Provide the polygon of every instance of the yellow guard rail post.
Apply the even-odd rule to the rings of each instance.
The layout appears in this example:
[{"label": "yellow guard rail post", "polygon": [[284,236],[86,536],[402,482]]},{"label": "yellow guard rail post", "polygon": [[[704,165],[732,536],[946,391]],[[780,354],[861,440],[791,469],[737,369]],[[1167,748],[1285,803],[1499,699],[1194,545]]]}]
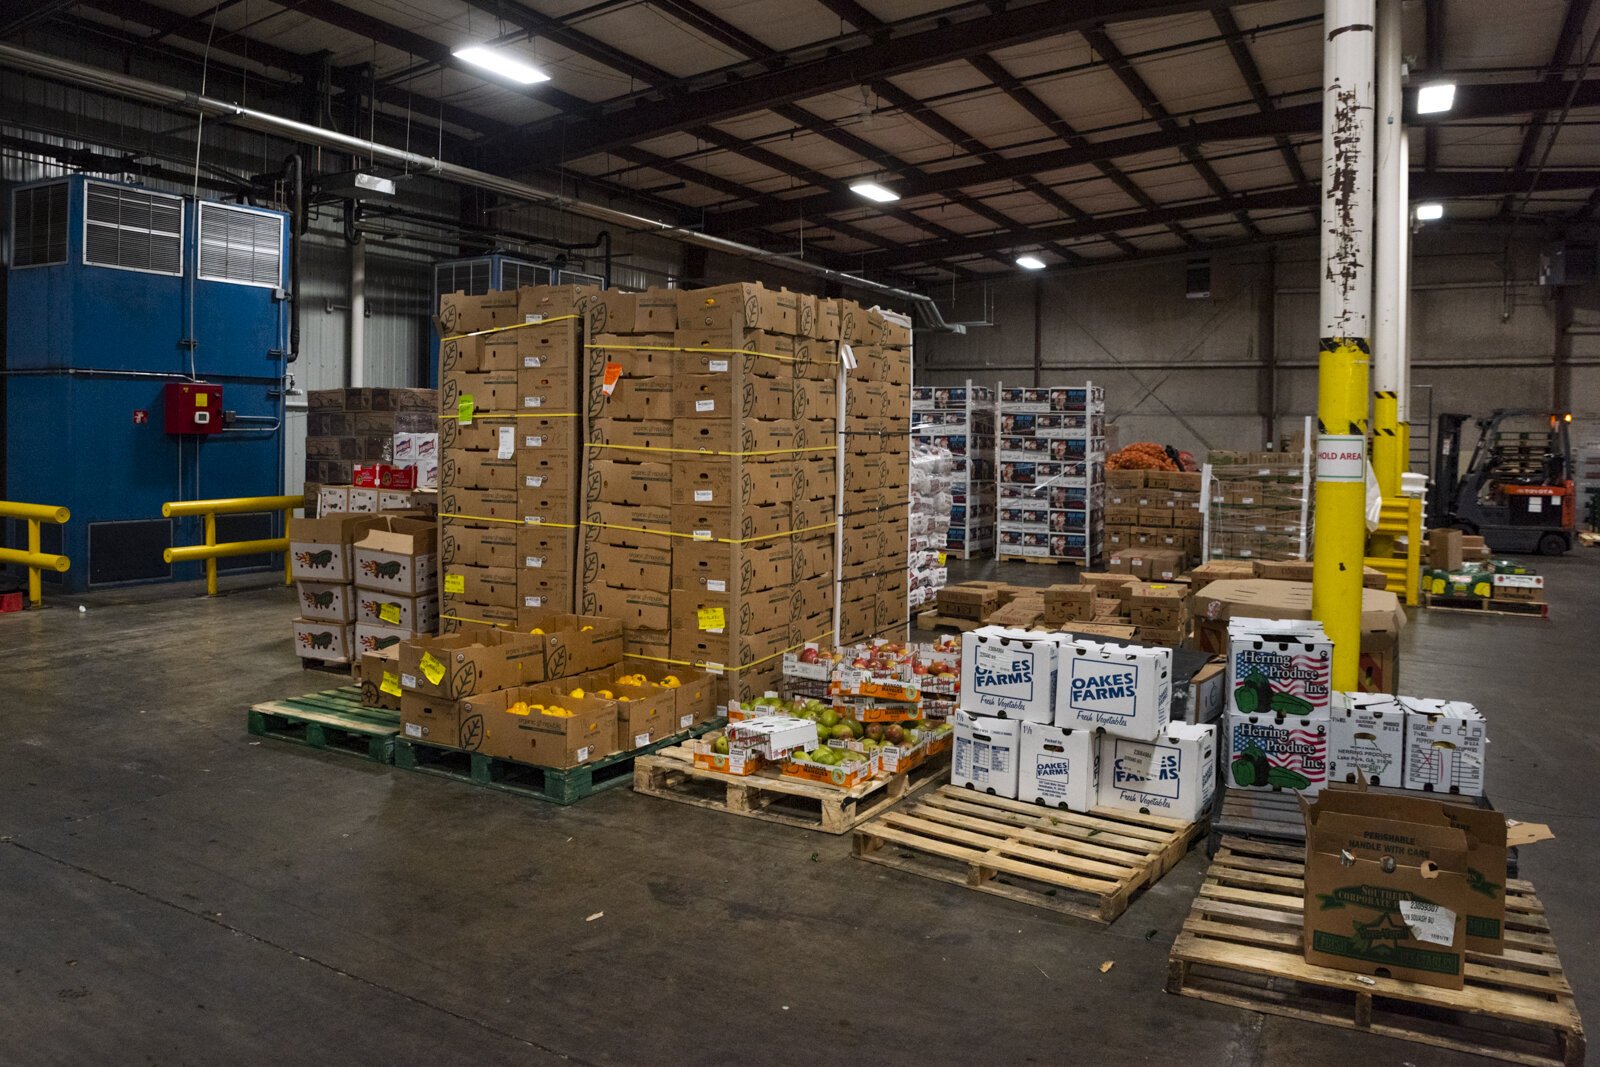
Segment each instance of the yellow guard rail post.
[{"label": "yellow guard rail post", "polygon": [[40,572],[47,569],[61,574],[70,568],[70,559],[64,555],[41,553],[40,523],[64,524],[70,520],[70,511],[67,507],[0,501],[0,517],[27,521],[27,550],[0,548],[0,563],[14,563],[28,568],[28,596],[30,605],[37,607],[41,602],[42,594]]},{"label": "yellow guard rail post", "polygon": [[[220,558],[281,552],[284,556],[284,584],[290,584],[290,565],[287,526],[293,511],[304,505],[303,497],[286,495],[171,502],[164,504],[162,510],[165,517],[201,516],[204,520],[205,544],[197,546],[172,547],[164,551],[164,560],[169,563],[204,562],[206,566],[207,595],[217,595],[217,577],[216,560]],[[216,515],[255,512],[281,511],[284,515],[284,537],[217,544],[216,539]]]}]

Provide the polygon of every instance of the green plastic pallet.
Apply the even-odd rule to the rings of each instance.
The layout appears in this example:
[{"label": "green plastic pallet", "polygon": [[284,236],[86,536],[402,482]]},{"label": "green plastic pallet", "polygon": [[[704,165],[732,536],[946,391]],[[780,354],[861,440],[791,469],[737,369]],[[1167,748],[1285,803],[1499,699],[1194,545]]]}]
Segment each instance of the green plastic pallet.
[{"label": "green plastic pallet", "polygon": [[363,706],[360,702],[360,687],[351,685],[283,700],[266,702],[252,706],[247,713],[247,728],[250,734],[307,745],[321,750],[355,755],[385,764],[394,762],[395,740],[400,730],[400,715],[398,711]]},{"label": "green plastic pallet", "polygon": [[594,762],[566,770],[539,767],[479,753],[441,747],[397,737],[394,741],[394,765],[400,767],[566,806],[612,787],[632,784],[634,759],[683,743],[723,724],[719,718],[662,739],[644,747],[616,753]]}]

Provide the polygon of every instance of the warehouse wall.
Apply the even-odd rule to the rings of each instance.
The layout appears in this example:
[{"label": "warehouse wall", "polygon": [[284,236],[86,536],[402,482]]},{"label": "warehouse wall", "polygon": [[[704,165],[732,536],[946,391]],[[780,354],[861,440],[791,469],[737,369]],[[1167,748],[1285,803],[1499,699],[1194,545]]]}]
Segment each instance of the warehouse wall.
[{"label": "warehouse wall", "polygon": [[[943,303],[948,320],[983,320],[964,336],[917,334],[917,381],[932,384],[958,382],[1032,384],[1036,298],[1043,385],[1090,379],[1107,387],[1107,406],[1122,444],[1149,438],[1187,449],[1260,447],[1269,437],[1292,432],[1315,407],[1318,340],[1318,250],[1314,241],[1213,255],[1212,296],[1187,299],[1183,258],[1038,277],[1014,277],[993,286],[958,286]],[[1428,227],[1415,239],[1412,307],[1413,423],[1424,424],[1438,411],[1486,412],[1504,406],[1546,407],[1556,403],[1562,298],[1573,326],[1564,336],[1570,352],[1571,405],[1580,418],[1600,419],[1600,288],[1593,284],[1554,290],[1536,285],[1540,230],[1526,224],[1517,231],[1506,273],[1506,231],[1500,227]],[[1269,361],[1278,368],[1270,435],[1257,400]]]}]

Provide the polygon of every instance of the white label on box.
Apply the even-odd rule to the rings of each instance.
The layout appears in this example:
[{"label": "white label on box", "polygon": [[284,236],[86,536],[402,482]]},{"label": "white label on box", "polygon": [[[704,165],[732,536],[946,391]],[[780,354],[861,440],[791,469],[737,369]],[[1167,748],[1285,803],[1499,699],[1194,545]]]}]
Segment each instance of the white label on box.
[{"label": "white label on box", "polygon": [[547,557],[539,556],[527,556],[525,559],[525,567],[530,568],[544,568]]},{"label": "white label on box", "polygon": [[1538,513],[1543,511],[1543,498],[1536,496],[1529,496],[1527,500],[1527,509],[1529,513]]},{"label": "white label on box", "polygon": [[680,730],[685,730],[690,728],[693,724],[693,713],[680,716]]},{"label": "white label on box", "polygon": [[1398,905],[1403,919],[1416,940],[1443,946],[1453,946],[1456,915],[1453,911],[1438,904],[1416,900],[1399,900]]},{"label": "white label on box", "polygon": [[524,407],[529,408],[541,408],[544,400],[541,396],[524,396]]},{"label": "white label on box", "polygon": [[587,761],[589,755],[590,749],[587,745],[576,750],[575,756],[577,761],[581,763]]},{"label": "white label on box", "polygon": [[634,748],[641,748],[649,744],[651,740],[651,735],[647,732],[638,734],[634,736]]},{"label": "white label on box", "polygon": [[726,592],[726,582],[722,580],[707,580],[707,590],[710,592],[717,592],[719,593]]},{"label": "white label on box", "polygon": [[712,661],[707,661],[703,666],[708,673],[719,675],[724,674],[724,664]]},{"label": "white label on box", "polygon": [[416,675],[406,674],[401,674],[401,683],[404,688],[414,689],[418,688],[418,681]]},{"label": "white label on box", "polygon": [[698,503],[705,502],[712,502],[714,494],[712,490],[694,490],[694,501]]},{"label": "white label on box", "polygon": [[524,606],[528,608],[532,608],[536,609],[542,607],[544,598],[536,596],[524,596]]},{"label": "white label on box", "polygon": [[1317,442],[1317,457],[1316,480],[1320,482],[1364,482],[1366,477],[1366,439],[1364,435],[1325,435],[1319,435]]},{"label": "white label on box", "polygon": [[405,734],[409,737],[419,737],[423,736],[423,732],[422,728],[419,724],[411,723],[405,723]]},{"label": "white label on box", "polygon": [[524,356],[523,363],[524,368],[538,368],[542,366],[542,357],[534,355]]},{"label": "white label on box", "polygon": [[524,515],[524,523],[528,525],[542,525],[544,521],[543,516],[533,515]]},{"label": "white label on box", "polygon": [[692,532],[692,539],[698,541],[707,541],[712,540],[713,535],[711,530],[696,530]]},{"label": "white label on box", "polygon": [[525,324],[539,323],[544,321],[545,317],[543,313],[527,313],[525,316]]},{"label": "white label on box", "polygon": [[715,399],[701,399],[695,401],[695,412],[711,412],[715,410]]},{"label": "white label on box", "polygon": [[525,437],[525,447],[532,448],[538,448],[543,446],[543,436],[529,435]]},{"label": "white label on box", "polygon": [[728,372],[730,367],[730,362],[725,359],[711,359],[708,364],[708,368],[710,372],[717,373]]},{"label": "white label on box", "polygon": [[542,488],[546,480],[545,476],[539,475],[527,475],[525,478],[525,486],[531,488]]}]

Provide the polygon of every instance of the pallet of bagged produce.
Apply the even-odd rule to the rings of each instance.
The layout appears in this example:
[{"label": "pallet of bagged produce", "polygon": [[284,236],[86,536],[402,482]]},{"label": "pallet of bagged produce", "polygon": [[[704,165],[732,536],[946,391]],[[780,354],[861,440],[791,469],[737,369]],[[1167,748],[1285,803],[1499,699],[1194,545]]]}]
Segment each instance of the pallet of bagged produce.
[{"label": "pallet of bagged produce", "polygon": [[1572,1067],[1584,1063],[1585,1045],[1582,1024],[1542,907],[1529,882],[1512,879],[1506,885],[1506,947],[1503,956],[1468,952],[1464,989],[1452,990],[1307,964],[1303,955],[1303,848],[1225,836],[1170,955],[1166,991],[1255,1011],[1363,1031],[1515,1063]]},{"label": "pallet of bagged produce", "polygon": [[392,762],[395,740],[400,731],[400,715],[398,711],[362,706],[360,686],[348,685],[299,697],[260,703],[252,706],[247,713],[247,730],[251,735],[288,741],[327,751],[349,753],[386,764]]},{"label": "pallet of bagged produce", "polygon": [[694,753],[686,746],[677,746],[637,760],[634,771],[634,790],[643,794],[743,816],[841,835],[914,793],[946,777],[950,761],[947,753],[927,760],[905,773],[882,775],[846,790],[780,774],[772,767],[742,777],[694,765]]},{"label": "pallet of bagged produce", "polygon": [[855,831],[855,856],[886,866],[1101,923],[1111,923],[1126,910],[1133,896],[1157,881],[1182,859],[1204,824],[1101,808],[1085,814],[1049,808],[947,785],[902,810],[891,812]]},{"label": "pallet of bagged produce", "polygon": [[598,760],[567,769],[547,768],[464,750],[437,746],[403,738],[396,739],[394,764],[399,767],[561,805],[572,804],[604,790],[631,782],[636,759],[679,745],[722,724],[720,719],[700,724],[640,748],[614,753]]}]

